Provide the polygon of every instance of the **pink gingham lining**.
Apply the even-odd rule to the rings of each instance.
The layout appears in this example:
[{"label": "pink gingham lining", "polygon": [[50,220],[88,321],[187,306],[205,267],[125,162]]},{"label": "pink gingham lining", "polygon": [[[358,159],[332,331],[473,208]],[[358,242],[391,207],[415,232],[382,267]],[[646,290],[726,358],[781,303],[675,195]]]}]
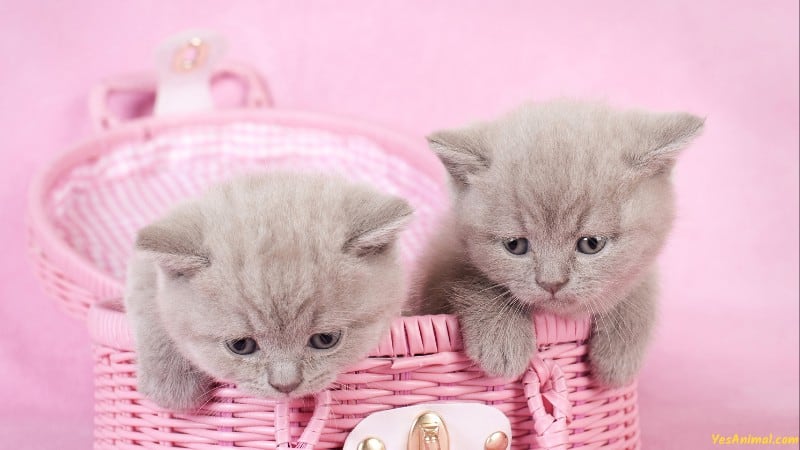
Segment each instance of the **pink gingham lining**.
[{"label": "pink gingham lining", "polygon": [[[164,212],[175,203],[198,194],[208,185],[238,173],[271,170],[316,171],[340,174],[353,181],[368,183],[381,191],[405,197],[415,209],[415,219],[401,238],[401,254],[407,266],[412,265],[423,241],[447,202],[441,167],[422,142],[416,142],[354,122],[309,114],[263,110],[219,112],[197,118],[186,125],[186,118],[141,120],[116,129],[66,155],[35,180],[31,190],[30,231],[31,246],[47,290],[57,296],[69,312],[81,318],[90,304],[100,299],[119,297],[125,266],[135,231]],[[99,293],[93,300],[91,292]]]}]

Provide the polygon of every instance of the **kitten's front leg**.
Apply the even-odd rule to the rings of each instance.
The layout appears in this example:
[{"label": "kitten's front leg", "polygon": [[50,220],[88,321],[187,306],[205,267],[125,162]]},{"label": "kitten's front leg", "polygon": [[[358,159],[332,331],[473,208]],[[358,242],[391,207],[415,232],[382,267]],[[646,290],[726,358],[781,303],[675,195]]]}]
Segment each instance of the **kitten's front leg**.
[{"label": "kitten's front leg", "polygon": [[213,387],[213,380],[199,370],[178,352],[169,337],[156,326],[140,324],[136,332],[138,365],[137,367],[138,391],[164,408],[180,411],[188,411],[194,409],[206,400]]},{"label": "kitten's front leg", "polygon": [[620,387],[632,381],[640,369],[655,319],[656,306],[655,302],[656,294],[653,279],[647,279],[626,298],[609,311],[592,316],[593,327],[590,342],[589,357],[594,376],[603,384],[612,387]]},{"label": "kitten's front leg", "polygon": [[155,299],[156,291],[156,280],[155,269],[149,261],[135,258],[131,263],[128,274],[129,282],[125,298],[126,309],[133,329],[137,353],[137,379],[139,392],[159,405],[165,408],[181,411],[191,410],[201,404],[210,392],[214,381],[195,367],[181,354],[168,334],[161,321]]},{"label": "kitten's front leg", "polygon": [[529,310],[513,303],[502,288],[487,289],[483,287],[462,285],[455,289],[454,296],[459,299],[456,309],[460,321],[462,334],[467,355],[479,364],[488,375],[509,378],[517,378],[525,372],[536,349],[535,336],[533,331],[531,315]]}]

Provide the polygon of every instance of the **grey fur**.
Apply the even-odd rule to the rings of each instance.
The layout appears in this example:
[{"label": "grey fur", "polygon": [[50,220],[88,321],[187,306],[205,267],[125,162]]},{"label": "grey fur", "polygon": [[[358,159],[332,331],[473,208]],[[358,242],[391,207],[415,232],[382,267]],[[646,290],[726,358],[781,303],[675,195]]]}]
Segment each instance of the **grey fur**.
[{"label": "grey fur", "polygon": [[[602,104],[563,100],[527,105],[498,120],[461,129],[434,133],[428,140],[452,176],[455,190],[452,215],[424,256],[415,295],[420,313],[452,312],[459,315],[467,353],[490,374],[515,378],[524,372],[536,347],[531,327],[531,312],[542,311],[565,316],[590,313],[594,321],[589,357],[598,380],[613,387],[628,382],[638,371],[655,317],[655,271],[652,264],[664,242],[673,220],[673,195],[669,175],[677,155],[702,130],[703,119],[684,113],[661,114],[614,110]],[[581,236],[607,236],[607,246],[594,256],[576,252],[576,243]],[[504,239],[527,237],[531,250],[522,256],[512,255],[503,248]],[[542,287],[565,284],[553,295]]]},{"label": "grey fur", "polygon": [[[242,177],[213,188],[200,199],[178,206],[164,218],[140,230],[128,274],[125,299],[137,346],[139,390],[162,406],[184,411],[200,405],[210,392],[214,379],[231,381],[252,394],[278,398],[285,395],[272,387],[299,384],[289,395],[293,397],[314,393],[331,383],[342,369],[360,359],[377,344],[392,318],[398,315],[406,294],[396,240],[413,212],[405,201],[339,179],[317,175],[273,174]],[[306,346],[310,334],[344,330],[340,344],[326,352]],[[261,349],[250,356],[235,355],[225,347],[225,340],[253,337]]]}]

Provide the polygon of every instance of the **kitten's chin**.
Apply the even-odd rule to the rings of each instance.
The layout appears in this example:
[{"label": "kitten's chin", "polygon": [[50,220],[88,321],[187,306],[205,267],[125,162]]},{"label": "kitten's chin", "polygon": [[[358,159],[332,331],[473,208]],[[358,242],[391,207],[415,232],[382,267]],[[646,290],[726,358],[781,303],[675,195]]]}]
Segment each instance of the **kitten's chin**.
[{"label": "kitten's chin", "polygon": [[296,389],[287,393],[280,392],[270,387],[257,385],[239,384],[236,386],[243,391],[253,396],[275,400],[288,400],[306,397],[317,394],[332,383],[322,384],[316,382],[311,385],[302,384]]},{"label": "kitten's chin", "polygon": [[291,392],[287,395],[287,398],[291,398],[293,399],[306,397],[311,396],[317,394],[323,390],[330,385],[330,383],[322,385],[316,384],[313,386],[308,386],[302,385],[295,390]]},{"label": "kitten's chin", "polygon": [[587,306],[577,299],[572,297],[544,296],[534,300],[532,304],[534,312],[552,314],[562,316],[575,316],[587,314]]},{"label": "kitten's chin", "polygon": [[271,400],[288,400],[307,396],[310,393],[305,393],[300,390],[294,391],[287,393],[280,392],[270,388],[266,388],[241,385],[237,385],[241,390],[254,397],[270,399]]}]

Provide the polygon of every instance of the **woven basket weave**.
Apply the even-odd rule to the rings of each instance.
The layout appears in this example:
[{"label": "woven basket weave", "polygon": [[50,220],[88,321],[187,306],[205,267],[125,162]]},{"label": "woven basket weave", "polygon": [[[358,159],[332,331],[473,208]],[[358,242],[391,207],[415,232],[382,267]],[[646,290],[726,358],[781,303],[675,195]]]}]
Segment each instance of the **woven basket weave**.
[{"label": "woven basket weave", "polygon": [[[30,196],[29,244],[35,267],[47,290],[71,316],[87,320],[95,351],[96,406],[95,449],[186,448],[284,448],[288,446],[337,448],[360,419],[375,411],[434,401],[475,401],[495,406],[510,417],[514,448],[546,449],[593,448],[633,449],[640,448],[635,385],[612,391],[595,386],[586,362],[589,322],[537,316],[535,323],[540,352],[523,378],[512,381],[488,378],[463,354],[456,320],[446,315],[396,319],[391,331],[371,356],[339,376],[337,383],[314,398],[283,403],[246,396],[232,386],[219,386],[212,400],[193,416],[163,411],[136,392],[135,355],[128,325],[118,303],[106,301],[121,298],[125,269],[136,230],[164,214],[175,203],[202,192],[208,185],[246,171],[285,170],[337,173],[407,199],[415,210],[415,219],[399,242],[405,268],[410,269],[448,201],[442,166],[423,143],[356,122],[319,115],[263,109],[268,97],[252,74],[243,73],[250,83],[249,108],[170,118],[147,118],[119,124],[104,113],[94,115],[99,134],[60,157],[35,179]],[[152,82],[133,83],[140,90],[152,89]],[[106,85],[98,90],[104,97],[110,90]]]},{"label": "woven basket weave", "polygon": [[232,387],[220,386],[214,396],[200,411],[191,415],[175,414],[162,410],[136,392],[135,353],[125,317],[117,303],[105,303],[92,308],[89,319],[95,346],[96,414],[95,449],[166,448],[173,446],[201,449],[217,449],[221,446],[255,449],[272,449],[283,443],[318,448],[341,448],[348,433],[361,419],[372,413],[397,407],[437,401],[469,401],[492,405],[506,414],[512,425],[512,449],[639,449],[638,420],[635,385],[615,390],[599,388],[592,382],[586,360],[589,325],[587,320],[569,320],[548,316],[536,316],[535,326],[539,342],[539,352],[525,376],[513,381],[487,377],[463,352],[457,321],[450,315],[397,318],[388,334],[370,356],[339,376],[333,387],[312,399],[278,402],[250,397]]}]

